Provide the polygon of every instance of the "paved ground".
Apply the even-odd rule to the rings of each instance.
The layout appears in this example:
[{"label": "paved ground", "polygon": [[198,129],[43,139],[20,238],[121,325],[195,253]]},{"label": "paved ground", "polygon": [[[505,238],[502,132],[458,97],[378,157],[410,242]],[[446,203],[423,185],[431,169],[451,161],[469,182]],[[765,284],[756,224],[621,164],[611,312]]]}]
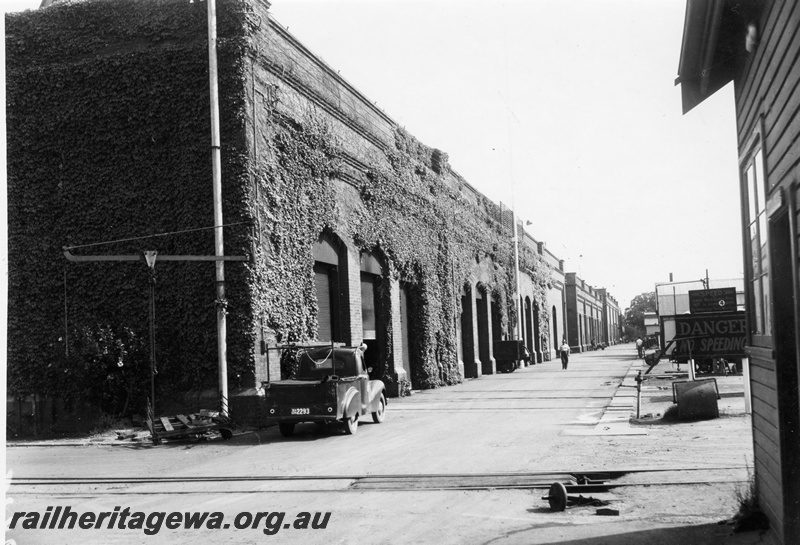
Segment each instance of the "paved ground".
[{"label": "paved ground", "polygon": [[[717,524],[735,514],[740,496],[746,493],[752,457],[749,416],[744,414],[741,377],[719,377],[721,418],[693,423],[666,423],[657,418],[671,403],[671,379],[650,379],[645,383],[641,414],[653,417],[629,422],[636,405],[635,375],[641,365],[631,344],[572,356],[569,371],[561,371],[560,362],[550,362],[503,375],[489,376],[454,387],[425,392],[390,401],[385,424],[363,424],[355,437],[311,425],[298,428],[297,436],[287,441],[274,429],[238,433],[232,441],[178,442],[154,448],[146,442],[116,442],[108,436],[65,442],[28,443],[7,448],[7,463],[16,478],[71,478],[77,481],[11,485],[12,511],[39,511],[69,505],[74,512],[136,510],[141,512],[204,511],[224,513],[227,529],[170,530],[163,525],[153,536],[136,529],[13,530],[8,535],[19,543],[229,543],[353,543],[678,543],[762,543],[765,538],[757,533],[732,535],[731,526]],[[597,516],[595,507],[572,507],[561,513],[552,512],[538,483],[548,485],[561,474],[589,471],[615,472],[611,492],[590,494],[620,511],[620,516]],[[300,529],[287,525],[299,512],[332,513],[325,529]],[[252,529],[235,529],[235,516],[244,513],[269,512]],[[672,370],[662,363],[656,372]]]}]

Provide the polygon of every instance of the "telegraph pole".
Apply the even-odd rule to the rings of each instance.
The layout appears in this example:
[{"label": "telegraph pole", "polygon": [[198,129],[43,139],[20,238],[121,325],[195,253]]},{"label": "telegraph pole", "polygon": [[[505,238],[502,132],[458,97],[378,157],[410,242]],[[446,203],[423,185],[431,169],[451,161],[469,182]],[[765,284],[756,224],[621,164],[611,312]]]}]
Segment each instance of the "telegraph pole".
[{"label": "telegraph pole", "polygon": [[[215,248],[215,257],[224,256],[222,209],[220,137],[219,122],[218,72],[217,61],[216,10],[215,0],[207,0],[208,33],[209,75],[211,127],[211,144],[213,187]],[[220,398],[220,414],[224,417],[228,416],[227,352],[226,327],[226,311],[227,303],[225,295],[224,261],[219,259],[216,263],[216,300],[217,322],[219,390]]]},{"label": "telegraph pole", "polygon": [[515,306],[517,314],[517,325],[516,329],[517,335],[517,340],[523,340],[522,309],[520,298],[519,258],[519,240],[517,226],[517,221],[513,201],[514,184],[512,178],[512,210],[513,232],[514,254],[515,286]]}]

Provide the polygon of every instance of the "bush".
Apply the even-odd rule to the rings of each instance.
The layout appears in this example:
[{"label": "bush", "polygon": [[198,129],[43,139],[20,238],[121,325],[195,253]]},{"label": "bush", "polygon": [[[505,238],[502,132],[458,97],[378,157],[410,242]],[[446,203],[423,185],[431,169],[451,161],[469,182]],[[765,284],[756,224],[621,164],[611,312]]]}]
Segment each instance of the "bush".
[{"label": "bush", "polygon": [[740,488],[736,490],[736,495],[739,506],[739,510],[733,518],[734,528],[734,532],[743,532],[755,530],[767,530],[769,527],[769,520],[760,508],[758,497],[757,486],[755,476],[748,467],[748,483],[744,489]]}]

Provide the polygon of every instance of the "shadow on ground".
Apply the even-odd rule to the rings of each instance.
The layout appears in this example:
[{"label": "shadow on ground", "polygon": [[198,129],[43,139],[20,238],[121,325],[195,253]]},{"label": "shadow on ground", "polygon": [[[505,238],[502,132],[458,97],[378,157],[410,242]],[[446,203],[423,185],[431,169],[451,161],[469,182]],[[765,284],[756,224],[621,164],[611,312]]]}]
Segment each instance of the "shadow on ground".
[{"label": "shadow on ground", "polygon": [[[546,545],[550,544],[611,545],[633,545],[637,544],[658,545],[672,545],[676,544],[695,545],[777,545],[773,535],[768,531],[753,531],[734,533],[731,525],[726,523],[716,523],[675,527],[626,530],[627,523],[602,524],[601,525],[573,526],[568,529],[564,527],[558,528],[551,525],[538,525],[519,532],[510,534],[503,539],[494,540],[488,543],[536,543]],[[543,534],[548,534],[557,531],[564,538],[549,540]]]}]

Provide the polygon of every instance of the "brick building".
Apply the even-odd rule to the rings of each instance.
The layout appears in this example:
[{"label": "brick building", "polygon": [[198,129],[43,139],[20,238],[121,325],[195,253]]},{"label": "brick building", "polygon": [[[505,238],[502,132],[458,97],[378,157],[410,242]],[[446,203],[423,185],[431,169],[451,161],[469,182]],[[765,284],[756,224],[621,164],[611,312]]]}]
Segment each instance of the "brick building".
[{"label": "brick building", "polygon": [[[502,206],[489,201],[449,166],[446,153],[421,144],[272,18],[264,0],[221,0],[218,5],[218,40],[225,255],[250,255],[250,262],[226,264],[226,300],[214,300],[214,273],[208,263],[157,262],[155,343],[159,364],[156,398],[175,400],[187,392],[215,392],[216,372],[215,306],[223,305],[228,314],[228,367],[232,413],[242,418],[263,381],[279,380],[288,371],[267,347],[276,343],[314,340],[366,345],[369,363],[394,396],[412,389],[438,387],[496,372],[492,341],[515,336],[517,318],[522,322],[523,338],[538,362],[550,360],[567,327],[566,288],[570,285],[562,262],[527,232],[520,235],[520,318],[515,315],[512,233]],[[36,415],[57,430],[79,409],[59,399],[87,389],[86,399],[105,412],[118,413],[138,407],[145,395],[147,322],[146,267],[112,262],[66,264],[60,249],[68,245],[75,254],[135,255],[150,249],[162,255],[210,254],[212,250],[209,144],[206,4],[178,1],[88,0],[5,17],[8,72],[9,296],[9,379],[11,420],[23,428],[29,400],[52,405]],[[587,339],[600,337],[603,304],[591,287],[581,309]]]},{"label": "brick building", "polygon": [[[545,243],[537,240],[529,233],[522,231],[521,243],[535,250],[549,266],[551,273],[551,280],[544,299],[546,306],[543,312],[539,312],[537,300],[534,296],[535,286],[522,275],[523,281],[521,287],[521,303],[523,310],[523,335],[526,340],[527,346],[531,353],[536,355],[536,362],[549,361],[557,356],[557,350],[566,329],[566,323],[564,305],[564,291],[565,281],[564,262],[548,250]],[[541,314],[548,318],[542,325],[538,318]]]},{"label": "brick building", "polygon": [[565,293],[567,325],[567,340],[573,352],[581,352],[591,349],[593,341],[597,344],[605,341],[608,337],[608,322],[615,323],[613,318],[606,318],[606,311],[611,312],[608,305],[617,312],[617,323],[619,323],[618,307],[613,299],[609,297],[606,290],[595,288],[580,278],[574,272],[565,274]]},{"label": "brick building", "polygon": [[598,341],[609,345],[613,345],[620,341],[623,333],[622,329],[623,317],[617,300],[610,294],[606,288],[600,288],[597,291],[602,303],[601,333]]}]

